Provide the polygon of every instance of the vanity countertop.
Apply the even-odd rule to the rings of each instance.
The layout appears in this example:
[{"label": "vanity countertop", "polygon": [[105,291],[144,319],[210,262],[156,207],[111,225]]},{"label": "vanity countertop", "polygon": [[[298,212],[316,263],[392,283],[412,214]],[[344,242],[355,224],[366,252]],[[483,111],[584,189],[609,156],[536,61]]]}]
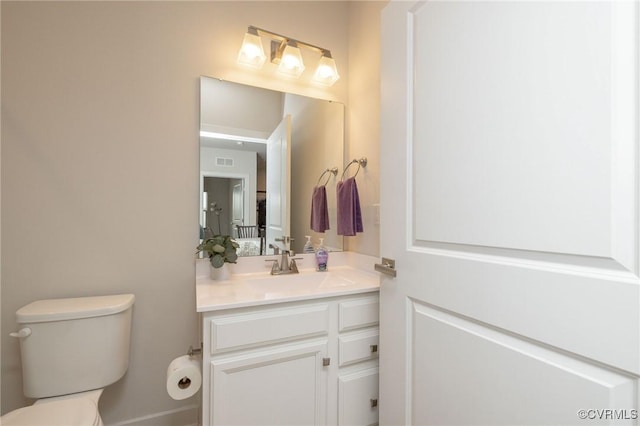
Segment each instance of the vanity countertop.
[{"label": "vanity countertop", "polygon": [[[314,268],[299,266],[299,273],[273,276],[268,271],[244,272],[235,264],[235,271],[228,281],[213,281],[205,274],[196,274],[196,303],[198,312],[204,312],[235,308],[313,299],[362,293],[375,292],[379,291],[380,277],[373,270],[372,261],[370,270],[367,265],[372,260],[367,257],[340,254],[339,259],[335,259],[328,272],[317,272]],[[310,258],[303,263],[309,264],[313,261]],[[209,269],[200,268],[201,271]]]}]

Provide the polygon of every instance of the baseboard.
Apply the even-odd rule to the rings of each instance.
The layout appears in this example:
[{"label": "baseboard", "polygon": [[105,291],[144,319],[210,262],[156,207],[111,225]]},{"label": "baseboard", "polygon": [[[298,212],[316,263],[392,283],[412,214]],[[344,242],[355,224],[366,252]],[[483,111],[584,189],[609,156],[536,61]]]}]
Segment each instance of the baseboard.
[{"label": "baseboard", "polygon": [[165,411],[128,420],[108,425],[107,426],[198,426],[199,410],[199,405],[189,405],[191,406],[182,407],[178,409]]}]

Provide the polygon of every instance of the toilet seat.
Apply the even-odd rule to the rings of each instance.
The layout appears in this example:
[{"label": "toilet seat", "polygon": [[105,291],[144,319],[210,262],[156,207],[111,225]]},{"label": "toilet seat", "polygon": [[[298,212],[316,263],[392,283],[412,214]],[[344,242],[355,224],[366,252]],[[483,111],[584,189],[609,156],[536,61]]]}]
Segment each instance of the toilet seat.
[{"label": "toilet seat", "polygon": [[78,398],[76,399],[65,399],[43,402],[11,411],[2,417],[0,423],[4,426],[99,426],[102,424],[96,404],[88,398]]}]

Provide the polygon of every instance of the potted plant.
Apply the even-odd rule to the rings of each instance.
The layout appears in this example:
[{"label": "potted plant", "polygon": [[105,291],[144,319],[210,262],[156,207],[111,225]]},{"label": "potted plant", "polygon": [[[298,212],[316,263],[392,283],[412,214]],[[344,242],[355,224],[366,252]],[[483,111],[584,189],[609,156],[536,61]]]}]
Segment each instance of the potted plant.
[{"label": "potted plant", "polygon": [[228,270],[225,265],[225,263],[237,263],[238,256],[236,251],[239,245],[232,237],[224,235],[217,235],[213,237],[203,240],[201,244],[197,247],[197,253],[204,252],[208,253],[212,270],[211,268],[212,279],[228,279]]}]

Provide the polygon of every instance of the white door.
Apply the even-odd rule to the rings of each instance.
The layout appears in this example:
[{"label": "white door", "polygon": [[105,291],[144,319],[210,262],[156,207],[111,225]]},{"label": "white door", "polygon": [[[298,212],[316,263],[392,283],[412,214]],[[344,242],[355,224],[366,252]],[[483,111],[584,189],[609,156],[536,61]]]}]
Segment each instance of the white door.
[{"label": "white door", "polygon": [[266,164],[266,188],[267,192],[266,219],[266,247],[274,243],[275,239],[290,235],[289,230],[290,199],[289,201],[290,183],[291,133],[291,115],[286,115],[270,136],[268,140]]},{"label": "white door", "polygon": [[230,182],[231,186],[232,200],[232,226],[234,230],[237,225],[244,225],[245,220],[244,191],[244,183],[242,179],[231,179]]},{"label": "white door", "polygon": [[505,2],[393,1],[384,9],[382,19],[381,227],[382,256],[396,259],[397,278],[384,277],[381,288],[380,425],[638,424],[640,356],[639,227],[638,105],[639,21],[638,2]]}]

